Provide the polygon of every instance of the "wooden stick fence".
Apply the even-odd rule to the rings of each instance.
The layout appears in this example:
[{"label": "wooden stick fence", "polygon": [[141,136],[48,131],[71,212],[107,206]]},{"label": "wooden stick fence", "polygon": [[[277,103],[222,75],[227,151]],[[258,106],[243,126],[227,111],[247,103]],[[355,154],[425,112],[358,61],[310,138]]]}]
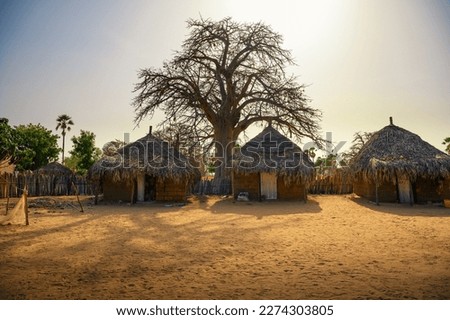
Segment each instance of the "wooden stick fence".
[{"label": "wooden stick fence", "polygon": [[28,196],[49,196],[70,195],[74,195],[77,193],[80,195],[94,195],[93,188],[85,176],[73,175],[69,176],[65,175],[45,175],[32,172],[15,172],[11,174],[7,173],[0,174],[0,198],[19,197],[22,195],[24,189],[27,188]]}]

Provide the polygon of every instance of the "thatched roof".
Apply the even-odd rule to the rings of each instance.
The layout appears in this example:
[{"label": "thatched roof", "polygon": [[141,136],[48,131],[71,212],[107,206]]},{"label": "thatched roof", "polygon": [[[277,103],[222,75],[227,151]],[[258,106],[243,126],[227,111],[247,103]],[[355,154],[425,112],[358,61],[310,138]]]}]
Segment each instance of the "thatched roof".
[{"label": "thatched roof", "polygon": [[89,171],[89,177],[92,179],[100,179],[105,176],[110,176],[116,181],[133,179],[138,175],[144,173],[151,175],[167,178],[172,178],[176,180],[183,179],[200,175],[198,169],[191,166],[186,157],[173,148],[166,142],[150,134],[117,150],[115,154],[111,156],[104,156],[91,167]]},{"label": "thatched roof", "polygon": [[296,180],[302,179],[309,180],[312,178],[314,171],[314,166],[308,156],[303,152],[299,146],[272,127],[268,126],[259,134],[248,142],[234,155],[233,162],[233,170],[238,173],[269,172],[275,173],[280,176],[284,176]]},{"label": "thatched roof", "polygon": [[73,175],[73,174],[72,170],[65,166],[57,162],[52,162],[36,170],[37,173],[41,175],[45,175],[64,176],[69,176]]},{"label": "thatched roof", "polygon": [[350,168],[355,176],[358,175],[370,180],[375,181],[391,180],[396,177],[406,175],[411,181],[415,181],[418,176],[429,178],[447,177],[450,176],[450,156],[439,150],[423,140],[417,135],[409,131],[392,124],[374,133],[370,140],[363,146],[353,161]]}]

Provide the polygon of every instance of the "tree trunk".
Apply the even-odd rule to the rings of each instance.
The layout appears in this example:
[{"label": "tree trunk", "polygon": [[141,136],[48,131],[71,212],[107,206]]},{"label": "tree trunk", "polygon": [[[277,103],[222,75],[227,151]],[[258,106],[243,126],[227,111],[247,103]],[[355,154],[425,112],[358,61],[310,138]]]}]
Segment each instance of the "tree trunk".
[{"label": "tree trunk", "polygon": [[64,161],[65,145],[65,134],[63,131],[62,136],[63,141],[62,146],[62,163],[64,166]]},{"label": "tree trunk", "polygon": [[225,186],[231,182],[232,153],[235,143],[233,139],[233,130],[232,126],[226,123],[222,123],[214,130],[215,148],[215,172],[214,183],[216,188],[221,189],[216,193],[227,193],[231,192],[230,187]]}]

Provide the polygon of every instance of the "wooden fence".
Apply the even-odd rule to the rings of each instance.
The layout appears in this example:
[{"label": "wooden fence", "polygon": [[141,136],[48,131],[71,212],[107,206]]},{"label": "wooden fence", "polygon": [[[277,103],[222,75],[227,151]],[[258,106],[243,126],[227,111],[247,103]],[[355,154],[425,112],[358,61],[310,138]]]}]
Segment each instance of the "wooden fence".
[{"label": "wooden fence", "polygon": [[75,185],[79,195],[93,195],[93,186],[87,181],[86,177],[78,175],[45,175],[29,171],[27,172],[13,172],[12,174],[4,173],[0,175],[0,198],[13,197],[20,197],[26,186],[29,196],[48,196],[71,195],[77,194],[73,186]]},{"label": "wooden fence", "polygon": [[232,187],[231,184],[231,180],[229,179],[225,179],[218,183],[216,181],[207,179],[202,179],[196,183],[193,189],[193,193],[195,194],[210,195],[224,195],[231,194]]},{"label": "wooden fence", "polygon": [[353,192],[353,183],[351,175],[347,168],[323,167],[316,168],[315,176],[314,180],[310,184],[308,190],[310,194],[349,194]]}]

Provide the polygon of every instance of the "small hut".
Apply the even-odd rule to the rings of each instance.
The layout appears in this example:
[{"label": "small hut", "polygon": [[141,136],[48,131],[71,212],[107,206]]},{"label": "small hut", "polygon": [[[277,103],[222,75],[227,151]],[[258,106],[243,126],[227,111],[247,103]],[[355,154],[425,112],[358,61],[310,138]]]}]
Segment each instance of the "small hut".
[{"label": "small hut", "polygon": [[[57,162],[51,162],[35,171],[33,176],[35,180],[35,184],[30,182],[29,189],[29,193],[39,195],[67,195],[71,194],[71,190],[72,184],[74,178],[74,174],[71,169]],[[32,189],[35,187],[35,190]]]},{"label": "small hut", "polygon": [[195,177],[199,177],[199,171],[191,165],[185,157],[166,142],[152,135],[150,126],[150,133],[142,138],[119,149],[112,155],[103,157],[92,166],[89,171],[90,179],[102,185],[104,200],[138,201],[185,201],[189,188]]},{"label": "small hut", "polygon": [[353,189],[356,194],[373,201],[409,203],[441,202],[445,196],[444,184],[450,176],[450,156],[437,149],[423,140],[417,135],[409,131],[394,125],[391,118],[391,124],[374,133],[370,140],[362,147],[350,166],[354,179]]},{"label": "small hut", "polygon": [[232,180],[233,194],[235,198],[242,192],[247,192],[250,199],[257,200],[266,199],[307,200],[307,186],[314,174],[314,165],[306,154],[296,144],[269,125],[259,134],[248,142],[236,152],[233,158],[233,171]]}]

